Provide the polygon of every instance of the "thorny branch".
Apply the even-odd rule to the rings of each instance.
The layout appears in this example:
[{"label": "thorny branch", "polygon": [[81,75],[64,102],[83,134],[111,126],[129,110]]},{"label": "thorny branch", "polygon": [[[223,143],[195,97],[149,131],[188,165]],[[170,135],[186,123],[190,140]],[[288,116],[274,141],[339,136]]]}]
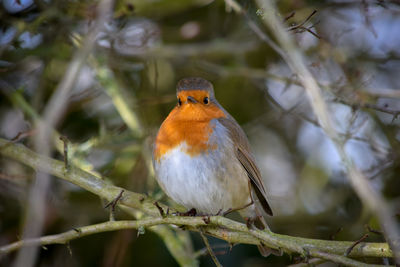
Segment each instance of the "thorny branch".
[{"label": "thorny branch", "polygon": [[[163,224],[185,225],[190,231],[197,231],[200,226],[204,229],[205,233],[227,241],[233,243],[258,244],[262,241],[265,245],[291,253],[306,254],[310,256],[336,262],[350,266],[368,266],[361,262],[342,256],[354,242],[344,241],[334,241],[311,239],[282,235],[266,231],[248,229],[245,225],[220,216],[211,216],[206,223],[202,217],[190,217],[168,215],[161,217],[159,211],[154,205],[154,200],[137,193],[124,190],[124,198],[118,198],[123,190],[71,165],[69,172],[64,171],[64,162],[39,155],[23,146],[0,138],[0,153],[4,156],[11,158],[29,166],[38,171],[46,172],[75,184],[97,195],[110,201],[117,199],[116,205],[124,209],[132,209],[139,210],[145,214],[146,218],[136,221],[111,221],[101,224],[77,228],[62,234],[19,241],[6,246],[0,247],[0,253],[7,253],[25,246],[66,243],[66,242],[86,235],[103,232],[129,228],[148,227]],[[352,257],[393,257],[392,253],[387,243],[370,243],[362,242],[362,245],[355,246],[348,256]],[[158,204],[164,209],[164,205]]]},{"label": "thorny branch", "polygon": [[[56,88],[46,105],[43,114],[43,120],[40,124],[36,126],[38,132],[34,137],[34,144],[36,151],[44,155],[49,155],[52,149],[51,142],[52,133],[53,129],[61,119],[66,109],[69,97],[87,57],[91,53],[96,41],[98,34],[108,19],[112,9],[112,0],[103,0],[99,2],[97,7],[98,15],[93,27],[89,33],[85,38],[83,45],[74,55],[62,79]],[[29,196],[27,202],[26,217],[25,215],[26,223],[23,230],[22,238],[30,238],[40,236],[42,232],[46,210],[45,205],[45,199],[51,180],[47,173],[38,172],[35,179],[30,188]],[[37,247],[31,247],[26,249],[24,248],[20,250],[15,261],[14,266],[19,267],[21,266],[26,267],[33,266],[37,255]]]},{"label": "thorny branch", "polygon": [[[304,21],[299,24],[295,24],[290,26],[288,30],[297,33],[302,33],[306,31],[313,35],[319,39],[321,39],[321,37],[316,33],[311,30],[314,26],[315,28],[315,24],[310,25],[312,26],[306,27],[304,26],[317,12],[315,9]],[[290,18],[294,16],[294,12],[293,14],[292,12],[290,16],[285,18],[285,21]]]},{"label": "thorny branch", "polygon": [[379,192],[375,191],[347,153],[345,150],[343,141],[336,129],[331,116],[328,111],[326,102],[322,94],[321,89],[315,79],[306,66],[304,56],[295,45],[291,37],[287,32],[282,24],[276,16],[277,11],[273,0],[258,0],[257,3],[260,8],[266,14],[262,14],[262,18],[264,22],[273,32],[278,41],[279,45],[283,47],[287,55],[284,59],[294,73],[298,75],[299,79],[306,91],[309,101],[322,128],[328,137],[332,140],[335,147],[340,156],[347,171],[349,180],[357,194],[363,202],[379,220],[386,237],[394,252],[396,262],[400,263],[400,232],[391,210]]},{"label": "thorny branch", "polygon": [[[296,79],[280,76],[270,73],[262,69],[250,68],[227,68],[223,66],[216,64],[204,61],[199,61],[199,66],[210,71],[222,76],[233,75],[246,77],[256,79],[268,79],[273,80],[291,85],[302,86],[301,82]],[[393,115],[394,119],[400,114],[400,110],[391,109],[386,106],[380,106],[374,103],[369,102],[361,103],[338,97],[335,97],[330,101],[344,104],[351,107],[355,109],[369,109],[388,114]],[[376,98],[380,97],[387,98],[400,98],[400,92],[397,90],[382,89],[379,93],[376,93],[363,91],[362,94],[371,98]],[[323,85],[319,83],[318,84],[319,87],[325,90],[330,90],[330,86]]]},{"label": "thorny branch", "polygon": [[211,257],[213,261],[217,267],[222,267],[221,263],[218,260],[209,243],[207,238],[204,233],[203,230],[200,230],[199,232],[202,239],[204,243],[205,244],[209,254]]}]

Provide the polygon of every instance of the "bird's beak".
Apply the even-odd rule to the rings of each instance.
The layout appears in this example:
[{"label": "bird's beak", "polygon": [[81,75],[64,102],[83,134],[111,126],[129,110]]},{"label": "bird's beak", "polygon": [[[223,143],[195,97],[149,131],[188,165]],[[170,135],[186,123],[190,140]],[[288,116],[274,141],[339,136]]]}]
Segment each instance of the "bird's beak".
[{"label": "bird's beak", "polygon": [[187,101],[193,103],[197,103],[197,100],[191,96],[188,96],[187,99]]}]

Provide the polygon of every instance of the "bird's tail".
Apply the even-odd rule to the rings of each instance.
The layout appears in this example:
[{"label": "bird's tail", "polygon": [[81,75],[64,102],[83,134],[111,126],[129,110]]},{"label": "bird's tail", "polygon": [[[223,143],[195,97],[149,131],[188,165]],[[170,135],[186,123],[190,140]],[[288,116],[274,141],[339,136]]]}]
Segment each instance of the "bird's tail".
[{"label": "bird's tail", "polygon": [[[275,249],[267,247],[267,246],[261,243],[261,244],[257,246],[260,253],[263,257],[267,257],[271,254],[278,256],[282,256],[282,251],[280,250]],[[254,221],[254,223],[249,225],[251,226],[261,230],[268,229],[266,230],[270,230],[270,229],[265,220],[262,216],[258,216]]]}]

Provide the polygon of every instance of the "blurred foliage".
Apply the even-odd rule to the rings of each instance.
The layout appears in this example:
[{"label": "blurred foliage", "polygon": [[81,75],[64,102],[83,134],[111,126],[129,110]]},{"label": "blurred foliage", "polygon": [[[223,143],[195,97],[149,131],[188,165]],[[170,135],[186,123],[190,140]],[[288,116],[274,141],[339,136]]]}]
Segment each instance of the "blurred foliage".
[{"label": "blurred foliage", "polygon": [[[56,130],[70,140],[70,157],[78,164],[111,179],[113,183],[132,191],[146,193],[165,202],[170,202],[156,184],[151,166],[152,141],[160,124],[175,104],[175,84],[181,77],[200,76],[213,82],[217,98],[245,129],[252,144],[266,184],[275,216],[268,219],[273,231],[284,234],[326,239],[356,240],[367,232],[365,224],[375,229],[379,228],[375,218],[363,207],[348,183],[339,158],[315,121],[303,90],[280,57],[254,34],[248,25],[247,19],[254,20],[266,34],[256,14],[257,8],[252,2],[240,1],[250,18],[234,14],[223,1],[195,0],[188,1],[176,0],[149,1],[121,0],[115,3],[114,12],[100,35],[93,51],[86,63],[68,101],[68,108]],[[288,1],[279,1],[282,20],[290,27],[304,23],[306,28],[293,31],[293,35],[309,61],[310,68],[323,88],[341,133],[347,137],[346,149],[376,188],[380,190],[400,215],[399,145],[400,83],[398,77],[400,70],[399,4],[395,1]],[[79,48],[83,38],[96,18],[96,1],[34,1],[15,13],[5,8],[0,10],[0,136],[11,140],[20,132],[29,132],[62,78],[73,55]],[[94,235],[73,241],[69,246],[54,245],[41,250],[36,266],[173,266],[177,265],[158,236],[149,231],[138,237],[136,231],[123,231]],[[54,178],[49,192],[44,234],[58,233],[75,227],[109,220],[104,201],[72,185]],[[34,177],[32,170],[0,156],[0,246],[18,240],[22,226],[28,191]],[[232,250],[220,240],[210,239],[221,262],[224,266],[284,266],[297,261],[289,256],[262,258],[253,246],[237,245]],[[191,233],[195,250],[203,249],[204,245],[198,235]],[[210,257],[204,254],[198,258],[201,266],[214,266]],[[13,254],[1,259],[1,265],[9,266],[15,258]],[[383,236],[371,234],[367,241],[383,241]],[[131,218],[121,211],[117,211],[117,219]],[[28,138],[21,141],[29,147],[33,142]],[[57,151],[52,156],[62,158],[62,151]],[[318,13],[305,21],[315,8]],[[26,103],[15,101],[16,96],[22,97]],[[19,1],[7,1],[17,5]]]}]

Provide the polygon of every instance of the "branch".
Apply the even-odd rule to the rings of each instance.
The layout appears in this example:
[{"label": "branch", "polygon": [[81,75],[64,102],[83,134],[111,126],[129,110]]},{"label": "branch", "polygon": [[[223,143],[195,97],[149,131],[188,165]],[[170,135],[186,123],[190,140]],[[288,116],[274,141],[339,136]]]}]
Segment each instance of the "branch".
[{"label": "branch", "polygon": [[272,0],[257,0],[257,4],[265,14],[261,15],[265,24],[274,34],[280,46],[285,50],[286,54],[285,60],[293,72],[297,74],[303,86],[306,90],[310,103],[324,132],[331,138],[347,170],[348,176],[353,188],[362,201],[377,217],[388,241],[393,249],[397,263],[400,263],[400,232],[397,224],[393,217],[393,214],[386,202],[378,192],[374,190],[362,173],[356,166],[345,150],[343,141],[336,129],[322,94],[320,87],[308,69],[304,57],[293,41],[291,37],[284,27],[281,22],[276,16],[277,10]]},{"label": "branch", "polygon": [[[246,67],[236,67],[230,68],[210,62],[199,60],[199,66],[207,71],[216,73],[221,76],[229,76],[227,75],[242,76],[247,78],[258,79],[268,79],[277,81],[283,83],[287,84],[291,84],[303,87],[302,83],[296,79],[291,78],[270,73],[263,69],[252,68]],[[394,118],[400,115],[400,110],[396,110],[385,107],[379,106],[373,103],[367,102],[361,103],[351,99],[346,99],[342,97],[336,96],[332,101],[346,105],[354,108],[361,109],[370,109],[384,113],[386,113],[394,116]],[[385,98],[400,98],[400,90],[383,89],[379,89],[379,93],[366,91],[359,92],[364,96],[371,98],[376,98],[380,97]],[[318,86],[325,91],[329,91],[333,85],[325,85],[317,82]]]},{"label": "branch", "polygon": [[222,266],[218,260],[211,247],[206,236],[204,234],[202,230],[199,231],[201,238],[203,239],[203,243],[204,242],[209,254],[211,257],[213,261],[217,267],[222,267]]},{"label": "branch", "polygon": [[[281,248],[287,251],[314,256],[336,262],[342,263],[349,266],[362,266],[362,263],[340,255],[345,253],[346,249],[353,244],[353,242],[339,241],[327,241],[293,237],[276,234],[269,231],[253,230],[248,229],[246,225],[220,216],[212,216],[206,223],[202,217],[165,216],[167,217],[148,217],[140,220],[132,221],[110,221],[98,224],[76,228],[60,234],[46,236],[39,238],[18,241],[8,245],[0,247],[0,255],[9,253],[25,246],[43,246],[53,244],[66,244],[75,239],[94,234],[125,229],[137,229],[141,227],[152,227],[160,225],[169,224],[184,226],[193,231],[199,231],[197,227],[202,227],[206,233],[231,243],[259,244],[261,239],[267,245],[276,248]],[[356,257],[390,257],[391,253],[386,243],[366,243],[362,242],[359,246],[355,247],[352,251],[349,256]]]},{"label": "branch", "polygon": [[[241,243],[259,245],[261,240],[265,245],[291,253],[295,252],[306,256],[321,258],[351,266],[361,266],[363,263],[342,256],[354,242],[348,241],[332,241],[302,238],[277,234],[269,231],[251,230],[245,225],[220,216],[212,216],[209,221],[199,217],[186,217],[168,216],[160,218],[159,211],[155,206],[153,200],[143,195],[125,190],[117,205],[127,211],[139,210],[147,216],[143,220],[124,222],[118,221],[89,226],[69,231],[63,234],[22,241],[0,248],[0,253],[7,253],[22,246],[43,245],[56,243],[61,243],[90,234],[129,228],[148,227],[164,224],[185,225],[190,231],[197,231],[201,225],[206,233],[231,243]],[[18,161],[31,167],[37,171],[46,172],[79,186],[109,201],[114,200],[120,193],[122,188],[114,186],[96,177],[73,166],[66,170],[64,166],[64,162],[39,155],[24,146],[0,138],[0,154]],[[349,255],[351,257],[393,257],[392,252],[387,243],[372,243],[362,242],[354,247]],[[167,206],[159,204],[164,210]]]},{"label": "branch", "polygon": [[[169,227],[161,225],[150,229],[162,239],[171,254],[180,265],[185,266],[197,266],[197,261],[192,249],[192,242],[188,232],[181,232],[177,233]],[[69,151],[72,151],[70,158],[72,165],[77,167],[81,171],[88,172],[91,177],[89,178],[90,182],[95,183],[100,180],[100,174],[95,171],[91,163],[87,162],[87,160],[78,153],[78,155],[74,155],[74,151],[87,151],[92,146],[100,141],[93,137],[92,139],[78,146],[73,144],[69,144]],[[30,117],[38,124],[40,125],[44,123],[40,116],[25,100],[18,92],[10,94],[6,94],[14,105]],[[61,154],[63,149],[59,140],[60,134],[55,130],[53,130],[53,144]],[[136,218],[142,216],[140,212],[138,212],[127,205],[120,207],[126,212]],[[142,202],[145,196],[141,195],[138,199]],[[19,138],[15,138],[18,140],[22,137],[19,134]],[[68,170],[64,169],[64,173],[71,170]],[[96,195],[102,197],[101,193]],[[103,198],[110,200],[110,199],[103,196]],[[121,188],[116,188],[116,190],[121,190]],[[111,199],[115,199],[116,195]],[[6,84],[9,89],[10,86]],[[65,179],[71,182],[71,180]]]},{"label": "branch", "polygon": [[[44,123],[36,125],[38,132],[34,137],[34,142],[35,150],[44,155],[50,155],[52,149],[51,140],[53,128],[59,123],[67,107],[69,97],[87,57],[91,53],[96,41],[98,34],[103,28],[108,19],[113,7],[112,0],[103,0],[98,3],[96,10],[98,15],[94,24],[85,38],[83,45],[74,55],[66,70],[65,74],[47,103],[43,113]],[[46,210],[46,196],[51,181],[48,173],[37,172],[36,177],[29,190],[29,195],[26,204],[26,208],[25,221],[22,234],[23,238],[30,238],[40,236],[43,230]],[[34,265],[37,257],[37,248],[33,247],[29,249],[22,249],[18,254],[14,263],[14,266],[18,267],[22,266],[27,267]]]}]

